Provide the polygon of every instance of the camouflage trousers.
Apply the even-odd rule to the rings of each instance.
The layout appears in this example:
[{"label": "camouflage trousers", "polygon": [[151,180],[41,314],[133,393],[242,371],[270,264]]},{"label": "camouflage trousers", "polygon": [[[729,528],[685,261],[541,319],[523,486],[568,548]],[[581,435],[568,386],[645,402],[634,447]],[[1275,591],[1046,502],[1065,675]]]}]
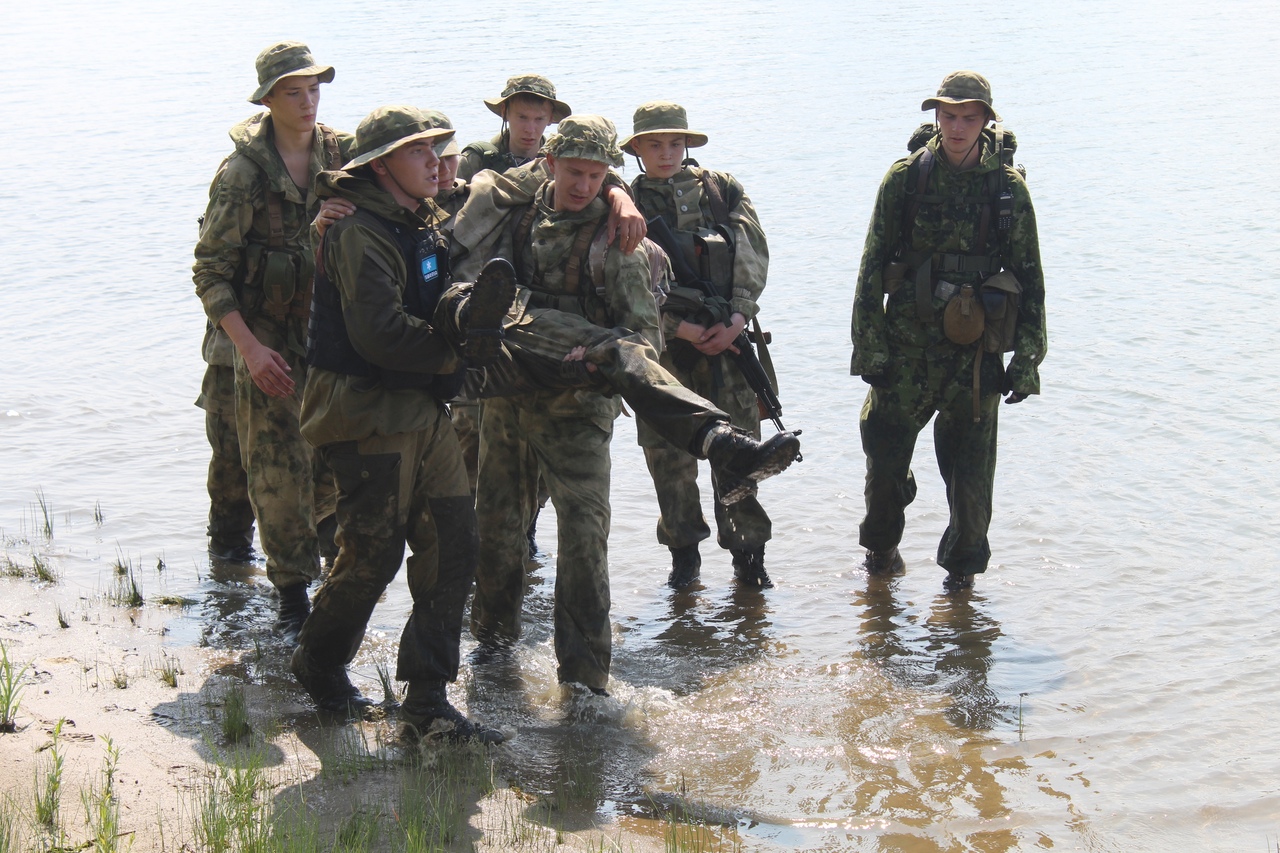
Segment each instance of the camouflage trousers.
[{"label": "camouflage trousers", "polygon": [[479,403],[471,400],[459,399],[450,404],[451,420],[456,432],[463,458],[471,493],[475,495],[479,452]]},{"label": "camouflage trousers", "polygon": [[332,514],[335,500],[331,475],[300,434],[299,419],[302,389],[305,385],[307,366],[303,358],[258,328],[253,329],[260,341],[283,355],[291,368],[290,378],[296,383],[295,393],[285,399],[268,396],[254,384],[242,355],[235,354],[236,421],[243,467],[247,475],[248,494],[257,520],[260,543],[267,559],[267,577],[277,589],[312,581],[320,575],[316,521]]},{"label": "camouflage trousers", "polygon": [[991,555],[987,535],[991,517],[997,443],[997,424],[1001,367],[998,356],[984,356],[979,406],[980,420],[975,423],[972,396],[973,347],[962,348],[947,346],[943,354],[926,357],[896,357],[889,362],[887,388],[871,388],[861,411],[860,428],[867,469],[865,484],[866,515],[860,526],[860,545],[872,551],[886,551],[900,544],[905,526],[905,509],[916,497],[917,487],[910,465],[918,434],[934,415],[934,440],[937,463],[946,487],[950,518],[937,550],[937,563],[949,570],[967,574],[984,573]]},{"label": "camouflage trousers", "polygon": [[408,544],[407,579],[414,606],[400,638],[395,678],[402,681],[437,683],[456,680],[464,605],[474,577],[477,547],[475,514],[457,437],[441,405],[439,418],[430,428],[416,432],[327,444],[318,450],[333,473],[337,485],[338,557],[315,597],[311,612],[300,634],[299,643],[313,659],[324,665],[346,665],[355,658],[376,602],[399,571]]},{"label": "camouflage trousers", "polygon": [[471,617],[471,633],[483,642],[506,644],[519,637],[525,590],[526,530],[534,514],[539,471],[544,479],[557,515],[559,545],[554,596],[554,638],[559,680],[602,689],[607,685],[611,656],[610,600],[607,549],[610,520],[609,486],[612,422],[598,417],[555,414],[527,407],[518,397],[486,400],[483,406],[477,504],[480,531],[480,552]]},{"label": "camouflage trousers", "polygon": [[[637,425],[638,442],[642,447],[655,488],[660,511],[657,533],[659,543],[672,549],[695,544],[709,537],[710,532],[703,513],[698,482],[698,460],[688,452],[665,441],[642,422]],[[686,387],[707,398],[729,414],[733,424],[760,437],[760,418],[756,398],[738,369],[726,358],[709,359],[697,354],[688,369],[680,367],[669,348],[661,354],[661,364]],[[754,495],[728,507],[720,503],[718,488],[713,474],[714,509],[719,547],[726,549],[749,549],[764,545],[771,537],[771,521]]]},{"label": "camouflage trousers", "polygon": [[205,410],[206,435],[211,449],[211,455],[207,476],[207,490],[210,501],[207,534],[215,551],[225,551],[253,545],[254,516],[247,489],[247,478],[242,464],[235,415],[234,367],[208,364],[202,385],[202,392],[196,405]]}]

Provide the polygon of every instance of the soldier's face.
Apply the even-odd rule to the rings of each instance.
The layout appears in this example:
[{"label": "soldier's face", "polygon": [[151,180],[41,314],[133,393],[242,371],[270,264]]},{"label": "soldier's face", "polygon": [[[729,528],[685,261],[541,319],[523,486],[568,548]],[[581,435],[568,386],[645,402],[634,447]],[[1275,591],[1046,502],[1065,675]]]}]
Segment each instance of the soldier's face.
[{"label": "soldier's face", "polygon": [[965,102],[958,104],[941,104],[936,107],[936,120],[941,129],[944,152],[953,166],[964,167],[973,165],[980,153],[976,144],[980,134],[988,119],[988,110],[982,102]]},{"label": "soldier's face", "polygon": [[597,161],[575,158],[557,158],[547,156],[547,165],[554,182],[554,196],[553,201],[555,210],[575,212],[583,210],[599,194],[608,170],[606,165]]},{"label": "soldier's face", "polygon": [[552,109],[550,102],[539,98],[535,99],[513,98],[507,103],[506,116],[509,127],[509,145],[512,154],[519,158],[532,158],[537,154],[544,131],[551,121]]},{"label": "soldier's face", "polygon": [[371,163],[380,186],[392,194],[401,205],[409,209],[416,209],[420,200],[435,197],[438,191],[438,169],[440,161],[431,139],[419,139],[402,146]]},{"label": "soldier's face", "polygon": [[451,187],[457,176],[460,160],[460,155],[455,154],[441,157],[438,169],[438,187],[443,188]]},{"label": "soldier's face", "polygon": [[271,112],[273,124],[285,130],[297,132],[309,132],[315,127],[320,91],[320,82],[318,76],[308,77],[287,77],[277,82],[270,92],[262,98],[262,102]]},{"label": "soldier's face", "polygon": [[645,134],[633,141],[631,147],[638,153],[646,173],[651,178],[664,180],[673,176],[681,169],[681,164],[685,157],[687,140],[684,134],[673,133]]}]

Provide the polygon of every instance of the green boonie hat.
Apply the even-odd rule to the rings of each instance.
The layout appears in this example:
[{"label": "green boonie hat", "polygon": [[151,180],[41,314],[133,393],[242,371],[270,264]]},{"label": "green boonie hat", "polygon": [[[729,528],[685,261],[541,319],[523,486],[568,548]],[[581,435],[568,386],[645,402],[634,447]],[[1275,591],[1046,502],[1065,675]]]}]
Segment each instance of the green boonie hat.
[{"label": "green boonie hat", "polygon": [[534,96],[552,102],[552,123],[557,123],[572,114],[571,107],[566,103],[557,99],[555,86],[544,76],[532,74],[514,76],[508,79],[500,97],[496,99],[487,98],[483,101],[491,111],[500,117],[504,117],[506,102],[512,97],[519,94]]},{"label": "green boonie hat", "polygon": [[632,142],[642,135],[664,133],[685,134],[687,148],[701,147],[709,141],[706,134],[689,130],[686,111],[682,106],[674,103],[657,101],[647,103],[637,108],[633,116],[633,134],[620,142],[621,149],[633,154],[637,153],[631,146]]},{"label": "green boonie hat", "polygon": [[593,115],[570,115],[560,121],[555,134],[544,145],[543,151],[558,159],[582,159],[595,161],[616,167],[623,165],[622,153],[617,144],[617,135],[615,125],[605,117]]},{"label": "green boonie hat", "polygon": [[278,81],[286,77],[299,76],[318,76],[320,83],[329,83],[334,79],[335,73],[333,66],[317,65],[308,47],[300,42],[288,41],[275,44],[262,51],[258,56],[255,63],[259,85],[249,99],[251,103],[261,105],[263,99]]},{"label": "green boonie hat", "polygon": [[376,109],[360,122],[355,133],[354,158],[341,168],[345,171],[349,171],[390,153],[401,146],[420,139],[435,139],[437,154],[444,150],[445,145],[454,135],[452,124],[444,114],[434,110],[422,110],[407,106],[385,106]]},{"label": "green boonie hat", "polygon": [[936,108],[940,103],[955,104],[970,102],[981,102],[986,106],[992,119],[996,121],[1002,120],[993,107],[990,84],[982,75],[972,71],[956,71],[946,76],[939,87],[936,95],[922,102],[922,111]]}]

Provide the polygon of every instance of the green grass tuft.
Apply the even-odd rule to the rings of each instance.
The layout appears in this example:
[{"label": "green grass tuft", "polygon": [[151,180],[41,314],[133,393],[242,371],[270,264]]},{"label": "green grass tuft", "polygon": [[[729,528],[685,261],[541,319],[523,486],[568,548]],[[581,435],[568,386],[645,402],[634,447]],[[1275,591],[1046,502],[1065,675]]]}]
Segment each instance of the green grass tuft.
[{"label": "green grass tuft", "polygon": [[16,717],[20,703],[22,688],[22,678],[28,665],[18,667],[10,660],[4,643],[0,640],[0,732],[13,732],[16,728]]}]

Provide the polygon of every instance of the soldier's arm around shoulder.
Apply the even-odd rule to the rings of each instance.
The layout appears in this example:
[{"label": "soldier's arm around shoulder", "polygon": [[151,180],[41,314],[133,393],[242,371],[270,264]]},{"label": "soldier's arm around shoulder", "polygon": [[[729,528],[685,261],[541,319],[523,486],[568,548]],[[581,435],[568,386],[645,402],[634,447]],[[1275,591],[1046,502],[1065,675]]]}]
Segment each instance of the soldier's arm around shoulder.
[{"label": "soldier's arm around shoulder", "polygon": [[1007,373],[1013,392],[1022,396],[1041,393],[1038,367],[1047,353],[1047,326],[1045,310],[1045,288],[1039,248],[1036,217],[1027,183],[1017,171],[1006,167],[1010,190],[1014,197],[1013,221],[1009,233],[1004,264],[1017,278],[1022,287],[1019,317],[1014,340],[1014,350]]},{"label": "soldier's arm around shoulder", "polygon": [[217,327],[225,315],[240,308],[237,292],[241,284],[237,279],[242,276],[253,277],[254,258],[248,256],[249,236],[256,209],[264,204],[261,170],[247,158],[234,153],[221,164],[209,189],[209,200],[194,253],[193,278],[196,294],[201,300],[208,319]]},{"label": "soldier's arm around shoulder", "polygon": [[750,320],[759,312],[758,300],[767,282],[769,252],[766,238],[757,213],[742,185],[734,176],[723,172],[711,172],[711,178],[720,184],[729,214],[729,221],[735,246],[733,286],[731,301],[732,310]]},{"label": "soldier's arm around shoulder", "polygon": [[853,348],[850,371],[852,375],[879,376],[885,372],[889,358],[886,334],[884,272],[885,265],[892,260],[898,249],[906,190],[908,166],[905,158],[892,165],[880,184],[869,222],[855,291],[851,321],[851,337]]}]

